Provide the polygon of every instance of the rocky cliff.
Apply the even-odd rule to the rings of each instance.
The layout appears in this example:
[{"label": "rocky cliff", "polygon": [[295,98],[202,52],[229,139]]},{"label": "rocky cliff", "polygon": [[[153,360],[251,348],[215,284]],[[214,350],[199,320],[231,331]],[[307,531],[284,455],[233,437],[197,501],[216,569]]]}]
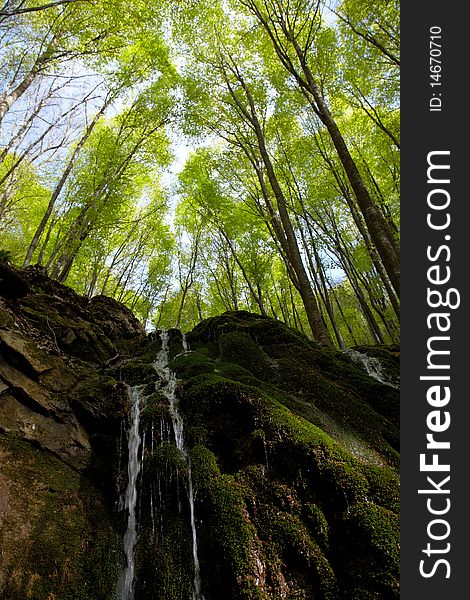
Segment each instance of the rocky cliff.
[{"label": "rocky cliff", "polygon": [[[0,596],[6,600],[114,600],[126,561],[123,540],[129,516],[122,502],[128,488],[128,441],[131,416],[130,390],[140,390],[138,462],[134,591],[136,600],[191,600],[194,596],[194,532],[196,536],[202,591],[199,600],[240,599],[390,599],[399,597],[398,463],[399,407],[397,387],[372,379],[349,355],[322,348],[277,321],[243,312],[229,313],[202,322],[183,339],[179,330],[168,332],[169,371],[177,376],[175,395],[184,430],[184,453],[175,446],[174,417],[154,361],[163,349],[159,331],[148,335],[127,308],[106,297],[86,299],[49,279],[36,267],[20,272],[0,266]],[[392,385],[398,377],[398,349],[382,347],[360,351],[379,357]]]}]

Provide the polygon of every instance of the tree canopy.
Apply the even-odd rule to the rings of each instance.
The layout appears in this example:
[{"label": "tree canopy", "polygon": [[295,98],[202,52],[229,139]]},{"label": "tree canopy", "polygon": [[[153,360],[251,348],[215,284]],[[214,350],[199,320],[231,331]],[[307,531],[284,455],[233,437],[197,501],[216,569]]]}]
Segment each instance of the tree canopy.
[{"label": "tree canopy", "polygon": [[148,326],[190,328],[202,319],[229,310],[247,310],[281,319],[324,345],[337,347],[397,341],[399,329],[399,5],[395,0],[338,0],[245,0],[189,1],[7,0],[0,11],[0,258],[21,266],[40,265],[50,276],[89,296],[106,293],[129,306]]}]

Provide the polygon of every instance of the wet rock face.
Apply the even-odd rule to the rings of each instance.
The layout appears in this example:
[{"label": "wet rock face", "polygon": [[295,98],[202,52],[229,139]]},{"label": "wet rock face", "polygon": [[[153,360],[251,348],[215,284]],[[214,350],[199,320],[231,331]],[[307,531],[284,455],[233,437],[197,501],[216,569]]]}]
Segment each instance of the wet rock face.
[{"label": "wet rock face", "polygon": [[[178,376],[177,392],[192,476],[202,589],[205,600],[290,600],[390,600],[398,598],[398,440],[398,391],[369,377],[346,354],[324,349],[277,321],[238,311],[203,321],[187,337],[191,350],[184,352],[181,331],[169,331],[169,366]],[[31,267],[22,272],[0,267],[0,578],[0,597],[10,600],[115,600],[116,583],[123,568],[124,513],[117,510],[119,495],[127,486],[126,434],[130,415],[126,385],[141,385],[146,401],[140,412],[141,468],[138,484],[138,540],[135,550],[135,589],[138,600],[186,600],[192,597],[193,561],[187,481],[189,467],[175,447],[167,400],[159,387],[154,362],[161,347],[159,331],[148,336],[129,310],[110,298],[98,297],[90,300],[47,278],[41,268]],[[357,349],[383,359],[384,365],[396,379],[397,349],[385,348]]]},{"label": "wet rock face", "polygon": [[200,559],[205,599],[215,600],[222,589],[236,599],[318,598],[323,599],[399,598],[398,391],[369,377],[345,354],[323,348],[275,320],[236,311],[203,322],[187,335],[192,352],[176,357],[172,366],[184,382],[181,406],[186,415],[187,435],[193,445],[192,462],[197,492],[196,512],[202,524],[210,522],[210,527],[200,526]]},{"label": "wet rock face", "polygon": [[[121,354],[114,342],[129,340],[129,345],[135,345],[146,339],[143,329],[127,308],[113,301],[94,301],[90,310],[88,300],[46,277],[40,268],[31,268],[22,273],[2,264],[0,272],[0,499],[0,543],[2,550],[0,569],[0,597],[13,600],[32,598],[112,598],[119,562],[121,539],[113,522],[113,505],[115,500],[117,447],[121,425],[127,410],[126,390],[115,374],[108,372],[107,361]],[[90,596],[87,588],[94,585],[96,589]]]},{"label": "wet rock face", "polygon": [[[113,342],[128,341],[130,346],[145,341],[145,331],[127,308],[112,300],[99,298],[91,302],[45,276],[41,269],[33,267],[23,272],[3,268],[5,296],[0,298],[0,392],[2,396],[0,426],[5,433],[25,438],[48,450],[75,469],[84,470],[89,465],[92,448],[89,441],[90,434],[113,432],[119,419],[125,415],[126,407],[125,391],[117,378],[108,372],[109,361],[123,354]],[[21,297],[11,294],[10,283],[16,290],[20,280],[29,292]]]}]

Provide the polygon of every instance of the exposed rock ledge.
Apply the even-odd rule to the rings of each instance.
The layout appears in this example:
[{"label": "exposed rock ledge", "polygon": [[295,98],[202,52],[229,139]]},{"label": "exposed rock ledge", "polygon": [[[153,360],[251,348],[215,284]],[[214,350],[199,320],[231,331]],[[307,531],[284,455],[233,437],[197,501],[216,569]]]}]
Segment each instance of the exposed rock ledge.
[{"label": "exposed rock ledge", "polygon": [[[371,379],[344,354],[325,350],[279,322],[239,311],[203,321],[188,336],[192,352],[181,353],[181,333],[173,329],[170,336],[171,366],[181,380],[179,394],[194,478],[202,581],[205,600],[254,600],[390,600],[399,598],[398,463],[398,391]],[[116,583],[123,563],[122,542],[124,516],[116,507],[126,483],[125,429],[129,411],[125,383],[154,385],[156,376],[151,365],[161,345],[157,334],[148,336],[128,308],[106,297],[86,298],[47,278],[39,267],[20,272],[0,264],[0,596],[6,600],[114,600]],[[163,398],[155,393],[142,411],[141,426],[147,433],[140,490],[139,537],[136,554],[136,596],[141,600],[189,600],[192,596],[191,542],[181,460],[167,443],[168,411]],[[382,348],[369,351],[387,364],[393,379],[399,373],[397,348]],[[156,529],[154,512],[150,512],[160,492],[161,509]]]}]

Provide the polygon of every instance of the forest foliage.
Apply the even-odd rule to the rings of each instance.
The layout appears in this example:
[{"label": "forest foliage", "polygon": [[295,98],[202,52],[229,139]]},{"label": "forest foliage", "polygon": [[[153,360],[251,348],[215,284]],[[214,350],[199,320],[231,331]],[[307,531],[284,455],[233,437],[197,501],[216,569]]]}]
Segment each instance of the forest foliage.
[{"label": "forest foliage", "polygon": [[397,0],[217,0],[205,3],[199,0],[6,0],[0,10],[0,258],[21,267],[40,264],[50,276],[90,297],[103,293],[125,303],[149,326],[189,329],[202,319],[229,310],[243,309],[274,317],[327,345],[343,348],[359,344],[398,341],[399,321],[399,8]]}]

